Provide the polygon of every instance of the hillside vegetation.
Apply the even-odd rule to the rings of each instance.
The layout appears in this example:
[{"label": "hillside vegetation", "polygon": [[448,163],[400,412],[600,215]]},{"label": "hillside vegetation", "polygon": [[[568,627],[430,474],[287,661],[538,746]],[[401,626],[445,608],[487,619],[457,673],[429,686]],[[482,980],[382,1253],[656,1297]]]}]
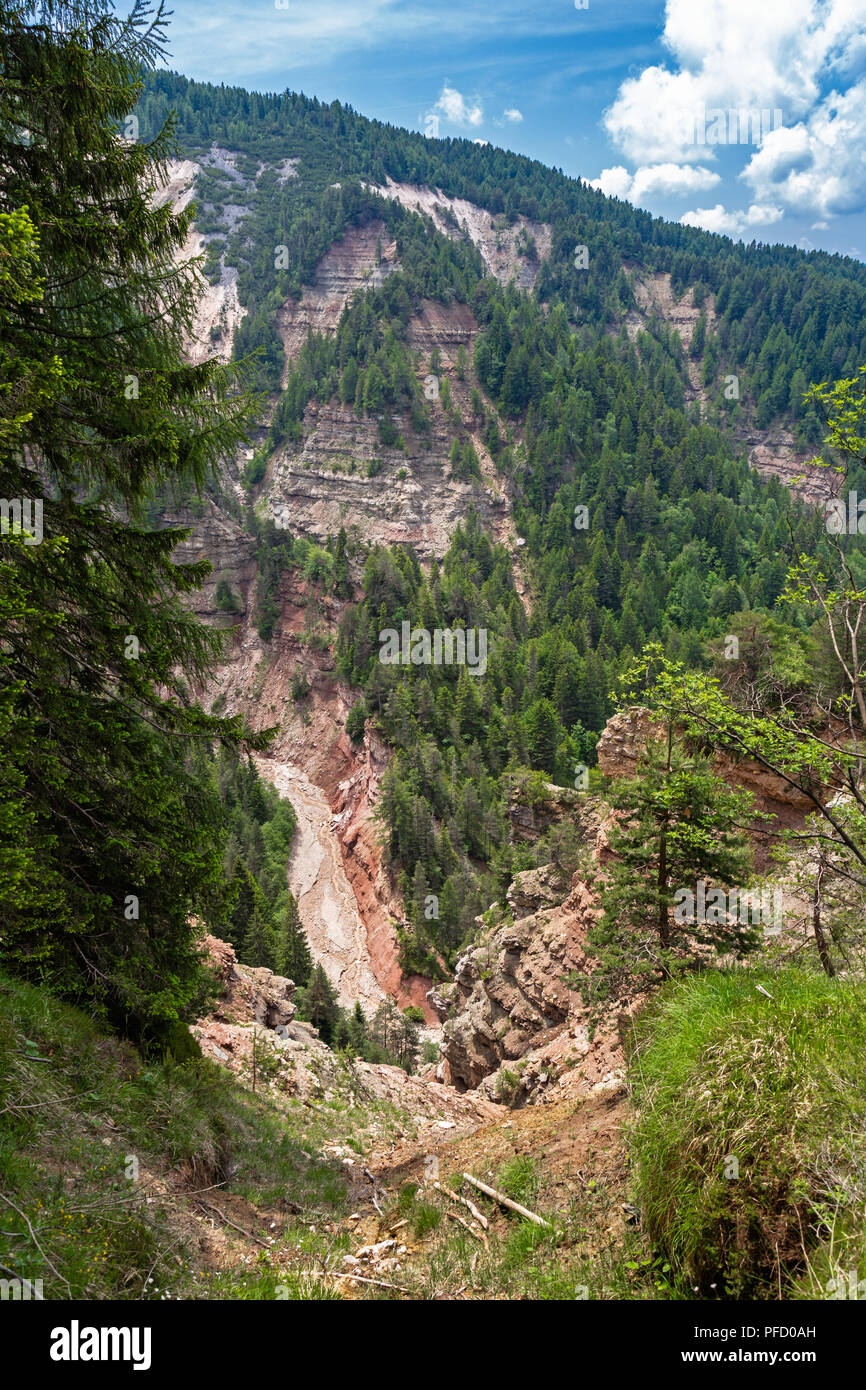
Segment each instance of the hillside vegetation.
[{"label": "hillside vegetation", "polygon": [[[164,18],[139,5],[127,22],[100,0],[0,1],[0,747],[0,1258],[4,1279],[41,1281],[48,1299],[788,1299],[855,1296],[866,1261],[862,1063],[866,958],[866,689],[863,672],[866,554],[859,517],[834,528],[809,494],[751,467],[749,439],[777,434],[793,457],[820,447],[828,495],[866,489],[866,268],[849,258],[734,242],[653,218],[540,164],[473,141],[432,141],[297,94],[264,95],[192,82],[165,70]],[[382,643],[405,630],[478,636],[477,660],[386,660]],[[372,1016],[346,1004],[341,905],[361,946]],[[263,778],[292,759],[311,800],[293,808]],[[298,904],[313,885],[330,957],[315,961]],[[684,337],[658,309],[669,291],[694,327]],[[435,218],[405,205],[418,190],[437,191]],[[754,913],[764,894],[781,904],[784,928]],[[294,897],[286,876],[307,831]],[[195,610],[215,566],[205,622]],[[226,1002],[246,990],[244,1018]]]}]

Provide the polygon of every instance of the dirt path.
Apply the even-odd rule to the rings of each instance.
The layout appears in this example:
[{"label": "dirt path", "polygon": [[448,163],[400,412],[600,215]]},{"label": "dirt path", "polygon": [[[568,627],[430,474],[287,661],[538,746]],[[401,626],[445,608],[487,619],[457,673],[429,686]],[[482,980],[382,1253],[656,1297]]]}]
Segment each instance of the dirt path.
[{"label": "dirt path", "polygon": [[293,764],[263,757],[255,759],[259,771],[293,807],[299,820],[287,869],[289,885],[298,903],[299,913],[313,954],[337,989],[340,1003],[344,1007],[360,1001],[368,1017],[386,997],[372,971],[366,930],[344,868],[339,843],[332,824],[332,813],[323,791]]}]

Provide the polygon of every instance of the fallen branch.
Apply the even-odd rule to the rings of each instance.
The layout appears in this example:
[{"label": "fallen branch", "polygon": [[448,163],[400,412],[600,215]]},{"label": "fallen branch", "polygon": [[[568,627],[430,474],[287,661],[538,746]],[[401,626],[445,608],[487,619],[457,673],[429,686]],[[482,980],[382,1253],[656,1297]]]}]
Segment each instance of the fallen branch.
[{"label": "fallen branch", "polygon": [[247,1238],[257,1243],[265,1249],[270,1249],[270,1243],[242,1227],[217,1208],[209,1203],[199,1200],[197,1204],[216,1215],[224,1222],[239,1232]]},{"label": "fallen branch", "polygon": [[485,1245],[485,1248],[489,1248],[487,1237],[483,1232],[474,1230],[470,1224],[462,1216],[449,1210],[444,1212],[445,1217],[453,1220],[458,1223],[471,1235]]},{"label": "fallen branch", "polygon": [[465,1206],[484,1229],[487,1230],[489,1225],[487,1218],[480,1212],[473,1202],[454,1192],[443,1184],[437,1181],[433,1185],[436,1190],[440,1191],[452,1200]]},{"label": "fallen branch", "polygon": [[500,1204],[538,1225],[551,1228],[551,1223],[525,1207],[502,1194],[485,1183],[469,1174],[464,1172],[462,1175],[463,1179]]}]

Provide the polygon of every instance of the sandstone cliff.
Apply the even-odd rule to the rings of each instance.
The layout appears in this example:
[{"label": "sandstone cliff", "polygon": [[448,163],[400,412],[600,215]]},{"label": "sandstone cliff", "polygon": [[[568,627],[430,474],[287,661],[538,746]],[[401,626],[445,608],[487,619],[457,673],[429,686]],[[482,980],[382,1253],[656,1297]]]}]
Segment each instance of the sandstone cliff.
[{"label": "sandstone cliff", "polygon": [[480,1087],[489,1097],[514,1105],[617,1087],[624,1077],[624,1061],[619,1034],[620,1010],[614,1007],[597,1028],[590,1026],[589,1011],[575,985],[576,977],[593,973],[594,960],[585,953],[586,935],[599,914],[599,904],[591,886],[575,873],[569,885],[550,865],[516,875],[500,924],[488,929],[458,963],[453,984],[437,987],[430,996],[443,1018],[442,1073],[461,1090]]}]

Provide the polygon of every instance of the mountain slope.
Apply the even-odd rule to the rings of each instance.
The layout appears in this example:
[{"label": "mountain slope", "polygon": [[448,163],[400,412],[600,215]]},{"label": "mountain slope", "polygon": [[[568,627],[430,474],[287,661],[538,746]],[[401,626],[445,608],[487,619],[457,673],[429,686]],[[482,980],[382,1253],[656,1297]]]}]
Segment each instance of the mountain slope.
[{"label": "mountain slope", "polygon": [[[290,93],[272,98],[156,73],[139,107],[144,134],[174,105],[185,163],[174,167],[173,196],[189,198],[191,177],[216,296],[206,337],[227,352],[234,292],[245,312],[231,344],[236,355],[256,350],[266,403],[251,453],[233,460],[185,552],[216,562],[199,610],[212,621],[236,624],[233,660],[211,694],[263,727],[278,718],[288,781],[309,775],[342,818],[341,781],[352,781],[374,738],[385,738],[387,768],[335,830],[368,933],[383,931],[409,974],[433,976],[473,940],[476,919],[533,860],[511,834],[508,803],[514,772],[527,767],[567,787],[593,754],[618,674],[647,640],[662,640],[670,655],[700,663],[749,613],[773,610],[784,585],[789,523],[802,550],[820,555],[822,523],[810,506],[824,494],[827,474],[812,470],[798,506],[779,482],[793,480],[822,426],[803,395],[810,381],[853,371],[866,356],[866,270],[848,259],[778,247],[748,246],[660,221],[522,157],[467,141],[432,141]],[[376,634],[409,620],[417,628],[484,627],[492,649],[483,681],[447,668],[382,666]],[[801,630],[804,619],[789,607],[782,617]],[[236,616],[215,598],[229,589]],[[380,848],[374,816],[385,821]]]}]

